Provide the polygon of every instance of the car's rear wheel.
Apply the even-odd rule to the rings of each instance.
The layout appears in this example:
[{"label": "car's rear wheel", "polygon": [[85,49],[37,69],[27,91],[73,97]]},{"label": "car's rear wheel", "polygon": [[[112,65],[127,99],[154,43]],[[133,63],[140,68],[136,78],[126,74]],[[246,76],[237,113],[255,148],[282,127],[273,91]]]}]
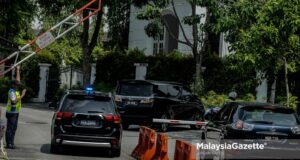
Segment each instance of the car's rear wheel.
[{"label": "car's rear wheel", "polygon": [[122,127],[125,131],[126,130],[128,129],[130,125],[126,123],[122,123]]},{"label": "car's rear wheel", "polygon": [[[169,127],[169,124],[165,123],[161,123],[159,126],[159,131],[163,132],[167,132]],[[168,119],[169,118],[168,114],[165,113],[161,115],[160,118],[161,119]]]},{"label": "car's rear wheel", "polygon": [[110,153],[111,157],[120,157],[121,153],[121,148],[116,148],[118,149],[111,149]]},{"label": "car's rear wheel", "polygon": [[[203,121],[203,114],[202,116],[201,112],[195,112],[195,114],[193,114],[192,119],[192,121]],[[190,125],[191,129],[197,129],[198,130],[202,128],[202,126],[200,125]]]},{"label": "car's rear wheel", "polygon": [[50,152],[55,154],[58,153],[59,153],[59,145],[58,145],[53,142],[51,142],[50,148]]}]

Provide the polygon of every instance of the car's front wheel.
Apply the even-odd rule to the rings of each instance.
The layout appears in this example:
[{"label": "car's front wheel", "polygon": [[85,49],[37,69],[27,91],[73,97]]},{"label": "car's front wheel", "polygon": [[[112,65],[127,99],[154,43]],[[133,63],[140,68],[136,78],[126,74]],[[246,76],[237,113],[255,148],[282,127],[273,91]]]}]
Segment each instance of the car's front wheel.
[{"label": "car's front wheel", "polygon": [[[165,123],[161,123],[159,126],[159,131],[163,132],[167,132],[168,128],[169,128],[169,124]],[[160,118],[161,119],[168,119],[169,118],[168,114],[165,113],[161,115]]]},{"label": "car's front wheel", "polygon": [[[204,115],[200,113],[202,112],[197,111],[199,112],[195,112],[192,117],[192,121],[203,121],[204,120],[203,116]],[[191,127],[190,125],[191,129],[197,129],[198,130],[202,128],[202,126],[200,125],[191,125]]]}]

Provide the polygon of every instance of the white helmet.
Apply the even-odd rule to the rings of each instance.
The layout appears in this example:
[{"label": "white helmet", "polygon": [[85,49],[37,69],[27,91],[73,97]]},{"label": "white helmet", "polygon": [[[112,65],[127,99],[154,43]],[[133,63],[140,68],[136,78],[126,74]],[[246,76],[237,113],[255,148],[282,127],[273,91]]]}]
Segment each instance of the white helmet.
[{"label": "white helmet", "polygon": [[231,98],[236,99],[237,97],[237,93],[233,91],[234,92],[230,92],[228,96],[230,97],[228,98]]}]

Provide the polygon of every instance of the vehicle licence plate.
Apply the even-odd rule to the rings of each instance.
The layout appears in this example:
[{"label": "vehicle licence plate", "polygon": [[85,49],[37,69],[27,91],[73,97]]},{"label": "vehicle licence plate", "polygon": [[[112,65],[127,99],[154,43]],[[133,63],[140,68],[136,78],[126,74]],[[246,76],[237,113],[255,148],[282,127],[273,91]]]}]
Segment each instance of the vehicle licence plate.
[{"label": "vehicle licence plate", "polygon": [[97,122],[96,124],[96,121],[92,120],[81,120],[80,123],[81,126],[96,126]]},{"label": "vehicle licence plate", "polygon": [[272,136],[266,136],[265,139],[268,140],[278,140],[278,137]]},{"label": "vehicle licence plate", "polygon": [[137,102],[135,101],[127,101],[126,104],[129,105],[137,105]]}]

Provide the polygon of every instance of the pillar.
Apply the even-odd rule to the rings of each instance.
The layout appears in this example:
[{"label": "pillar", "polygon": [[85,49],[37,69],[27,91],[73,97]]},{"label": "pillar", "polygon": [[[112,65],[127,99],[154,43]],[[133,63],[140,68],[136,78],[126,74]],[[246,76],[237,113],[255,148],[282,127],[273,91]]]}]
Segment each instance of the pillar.
[{"label": "pillar", "polygon": [[263,103],[267,102],[267,95],[268,87],[267,80],[265,79],[263,79],[261,83],[256,89],[256,101],[259,102],[263,102]]},{"label": "pillar", "polygon": [[33,98],[32,101],[35,102],[45,102],[46,98],[45,99],[47,88],[47,84],[49,72],[49,68],[51,65],[52,64],[40,63],[39,64],[40,69],[39,78],[40,76],[39,85],[39,89],[38,96],[37,98]]},{"label": "pillar", "polygon": [[148,64],[146,63],[135,63],[134,65],[136,66],[136,70],[135,79],[138,80],[145,80],[146,78]]}]

